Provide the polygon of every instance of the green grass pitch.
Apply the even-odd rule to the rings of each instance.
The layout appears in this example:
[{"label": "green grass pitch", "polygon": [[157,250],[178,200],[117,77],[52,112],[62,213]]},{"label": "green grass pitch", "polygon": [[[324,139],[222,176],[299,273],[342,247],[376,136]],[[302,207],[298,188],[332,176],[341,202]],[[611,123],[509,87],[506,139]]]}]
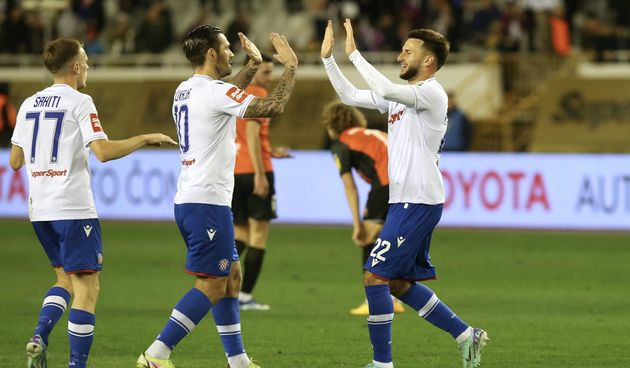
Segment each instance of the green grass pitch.
[{"label": "green grass pitch", "polygon": [[[483,358],[483,367],[563,367],[630,367],[630,234],[618,234],[443,230],[437,229],[432,244],[432,258],[438,269],[438,280],[428,283],[445,302],[467,322],[486,329],[492,339]],[[349,228],[331,227],[273,226],[265,266],[256,292],[258,300],[271,304],[271,312],[242,312],[243,337],[247,351],[264,368],[305,367],[363,367],[372,359],[365,318],[349,316],[348,311],[363,299],[358,251],[351,243]],[[89,363],[92,368],[133,367],[138,354],[150,344],[166,322],[172,307],[192,285],[193,279],[184,273],[184,246],[174,223],[129,223],[102,221],[106,266],[101,275],[101,288],[94,342]],[[24,347],[33,330],[44,293],[51,284],[53,274],[28,222],[1,220],[0,225],[0,337],[0,368],[25,367]],[[396,367],[461,367],[456,346],[449,336],[421,319],[410,309],[394,318],[393,351]],[[177,348],[171,357],[178,368],[226,367],[226,362],[212,319],[210,314]],[[49,368],[64,368],[67,363],[66,313],[50,337]]]}]

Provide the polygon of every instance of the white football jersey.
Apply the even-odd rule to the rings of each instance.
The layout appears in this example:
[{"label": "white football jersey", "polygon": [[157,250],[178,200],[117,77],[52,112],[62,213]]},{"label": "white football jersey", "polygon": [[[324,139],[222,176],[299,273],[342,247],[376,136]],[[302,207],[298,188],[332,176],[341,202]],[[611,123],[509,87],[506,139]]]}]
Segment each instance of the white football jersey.
[{"label": "white football jersey", "polygon": [[90,182],[90,171],[88,165],[89,143],[95,140],[108,138],[101,127],[95,106],[90,96],[79,92],[66,84],[55,84],[26,99],[19,109],[16,125],[11,142],[22,148],[29,177],[29,216],[32,221],[44,221],[97,218]]},{"label": "white football jersey", "polygon": [[179,85],[174,96],[172,113],[177,130],[180,149],[181,169],[178,181],[178,189],[174,200],[175,204],[190,203],[200,203],[229,206],[231,205],[234,184],[234,170],[236,151],[236,117],[243,117],[247,107],[254,97],[234,85],[202,75],[196,74]]},{"label": "white football jersey", "polygon": [[444,203],[445,197],[442,175],[438,167],[442,142],[447,126],[447,95],[443,88],[433,77],[412,87],[416,95],[415,107],[411,107],[395,102],[388,101],[388,105],[378,104],[379,110],[384,111],[383,107],[387,106],[389,115],[388,122],[388,153],[389,157],[388,166],[390,196],[389,203],[418,203],[430,205]]}]

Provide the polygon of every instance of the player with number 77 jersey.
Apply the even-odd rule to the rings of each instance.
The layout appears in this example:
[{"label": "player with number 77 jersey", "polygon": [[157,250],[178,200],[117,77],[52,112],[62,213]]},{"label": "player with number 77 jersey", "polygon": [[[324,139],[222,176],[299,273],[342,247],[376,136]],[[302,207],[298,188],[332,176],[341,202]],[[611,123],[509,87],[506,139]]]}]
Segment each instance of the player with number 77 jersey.
[{"label": "player with number 77 jersey", "polygon": [[135,136],[124,140],[110,141],[103,130],[91,97],[78,91],[87,85],[88,58],[80,41],[62,38],[49,42],[45,47],[42,58],[46,67],[53,76],[54,84],[26,99],[20,107],[12,140],[10,165],[15,171],[26,165],[29,181],[29,216],[37,236],[55,270],[57,281],[46,295],[33,336],[26,344],[27,368],[47,367],[46,352],[48,348],[48,336],[66,309],[74,290],[74,298],[68,318],[68,333],[71,351],[69,365],[78,368],[85,368],[93,338],[99,273],[103,266],[101,231],[90,186],[88,159],[90,147],[99,160],[104,162],[122,157],[147,144],[177,144],[169,137],[158,133]]}]

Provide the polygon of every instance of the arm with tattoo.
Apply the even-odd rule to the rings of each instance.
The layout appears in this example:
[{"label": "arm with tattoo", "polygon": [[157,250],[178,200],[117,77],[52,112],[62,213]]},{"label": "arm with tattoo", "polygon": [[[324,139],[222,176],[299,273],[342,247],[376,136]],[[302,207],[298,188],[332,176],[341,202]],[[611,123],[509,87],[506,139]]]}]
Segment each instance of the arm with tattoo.
[{"label": "arm with tattoo", "polygon": [[243,117],[249,118],[258,117],[271,117],[279,115],[284,112],[284,108],[294,88],[295,84],[296,66],[287,66],[282,75],[279,82],[272,92],[265,98],[254,98],[248,106]]},{"label": "arm with tattoo", "polygon": [[245,89],[250,83],[257,71],[259,66],[262,62],[262,56],[256,45],[249,40],[243,33],[239,32],[238,35],[240,39],[243,50],[247,53],[249,60],[246,66],[245,66],[228,82],[235,85],[241,89]]},{"label": "arm with tattoo", "polygon": [[273,45],[277,53],[273,56],[284,65],[285,69],[281,77],[279,82],[270,95],[265,98],[256,98],[251,101],[245,112],[244,117],[248,118],[255,117],[270,117],[282,114],[295,85],[295,78],[298,62],[298,60],[285,37],[275,33],[271,33],[270,38]]},{"label": "arm with tattoo", "polygon": [[241,89],[245,89],[249,84],[253,78],[257,71],[260,63],[255,63],[250,60],[245,67],[242,68],[229,82],[229,83],[233,84]]}]

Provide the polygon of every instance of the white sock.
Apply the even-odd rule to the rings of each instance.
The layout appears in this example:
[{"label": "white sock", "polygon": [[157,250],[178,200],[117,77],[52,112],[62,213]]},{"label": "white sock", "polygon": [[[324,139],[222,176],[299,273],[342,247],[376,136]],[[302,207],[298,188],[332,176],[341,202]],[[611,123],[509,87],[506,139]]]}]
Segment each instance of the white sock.
[{"label": "white sock", "polygon": [[250,359],[248,357],[246,353],[241,353],[243,354],[236,355],[228,358],[229,367],[232,368],[247,368],[250,363]]},{"label": "white sock", "polygon": [[146,353],[152,357],[160,359],[168,359],[170,358],[171,350],[168,346],[161,341],[156,339],[146,351]]},{"label": "white sock", "polygon": [[382,362],[378,362],[373,360],[373,364],[377,367],[382,368],[394,368],[393,362],[384,363]]},{"label": "white sock", "polygon": [[253,298],[252,294],[249,293],[239,292],[239,301],[246,303],[247,302],[251,301]]},{"label": "white sock", "polygon": [[473,328],[472,327],[468,327],[467,329],[458,336],[457,335],[456,342],[459,344],[467,339],[471,336],[473,332]]}]

